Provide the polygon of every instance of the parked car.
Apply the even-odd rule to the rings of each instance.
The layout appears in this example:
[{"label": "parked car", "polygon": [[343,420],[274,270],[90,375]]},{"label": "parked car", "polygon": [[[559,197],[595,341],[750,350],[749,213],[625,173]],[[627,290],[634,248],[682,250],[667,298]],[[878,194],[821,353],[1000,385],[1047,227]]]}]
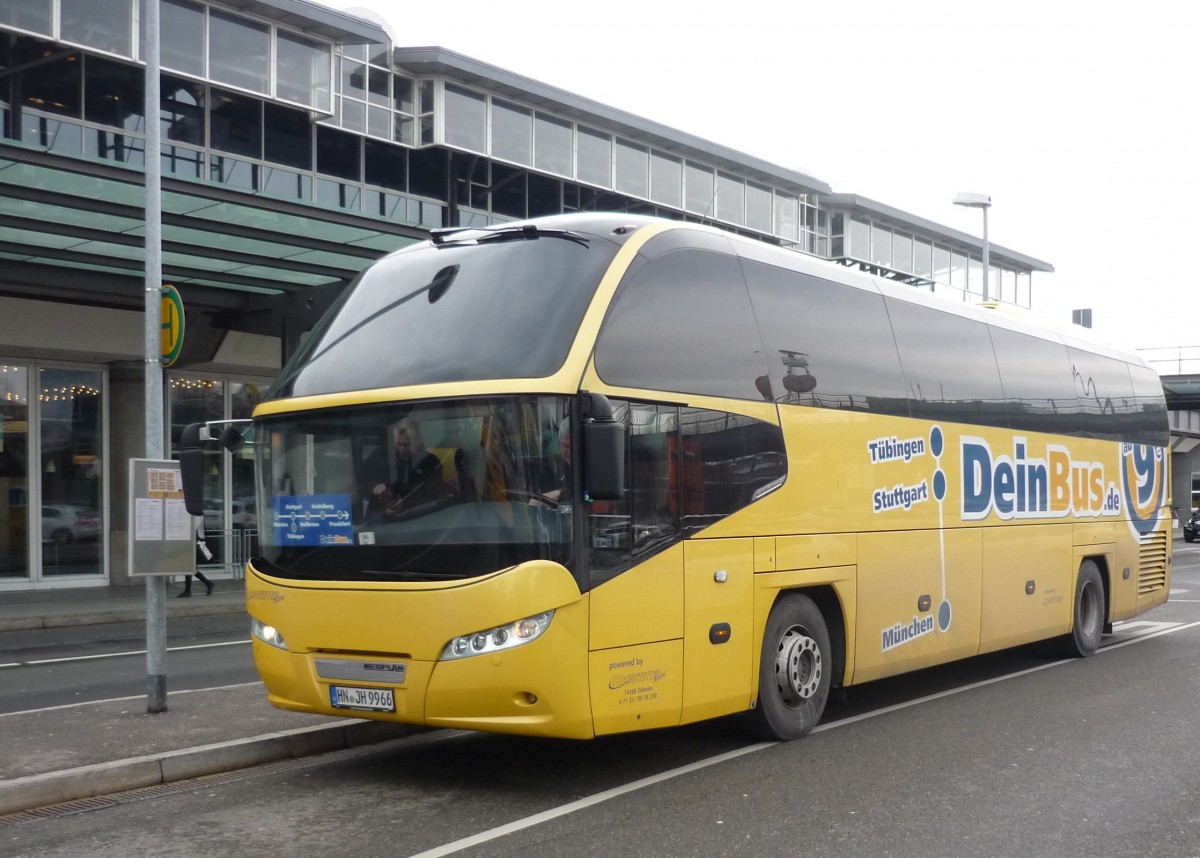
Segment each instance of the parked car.
[{"label": "parked car", "polygon": [[[247,498],[234,498],[230,505],[230,525],[233,530],[253,529],[257,527],[256,508],[256,500],[252,497]],[[210,499],[206,499],[204,503],[204,526],[206,534],[215,535],[224,531],[224,510],[221,501]]]},{"label": "parked car", "polygon": [[100,534],[100,517],[97,509],[71,505],[42,505],[42,541],[63,545],[76,541],[92,539],[98,539]]},{"label": "parked car", "polygon": [[1193,542],[1197,537],[1197,532],[1200,527],[1200,510],[1196,510],[1185,520],[1182,526],[1184,540],[1189,543]]},{"label": "parked car", "polygon": [[253,497],[246,499],[234,499],[231,504],[231,524],[234,530],[252,529],[257,528],[256,501]]}]

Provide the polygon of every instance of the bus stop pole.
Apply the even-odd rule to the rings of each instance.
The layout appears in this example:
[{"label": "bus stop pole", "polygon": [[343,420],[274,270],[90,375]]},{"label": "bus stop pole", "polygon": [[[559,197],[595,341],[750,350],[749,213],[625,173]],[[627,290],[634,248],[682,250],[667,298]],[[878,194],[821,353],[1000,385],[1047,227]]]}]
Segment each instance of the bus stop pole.
[{"label": "bus stop pole", "polygon": [[[161,218],[160,31],[160,0],[145,0],[143,44],[145,67],[145,249],[145,342],[144,404],[145,420],[145,457],[152,459],[163,459],[163,381],[161,361],[161,311],[162,289]],[[166,654],[166,577],[148,574],[145,578],[146,597],[147,712],[153,714],[167,711]]]}]

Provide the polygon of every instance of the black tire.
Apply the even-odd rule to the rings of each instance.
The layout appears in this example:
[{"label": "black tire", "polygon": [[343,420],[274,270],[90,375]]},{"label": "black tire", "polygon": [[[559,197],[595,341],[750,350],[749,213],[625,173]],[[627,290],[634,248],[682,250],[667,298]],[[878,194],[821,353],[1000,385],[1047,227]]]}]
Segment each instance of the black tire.
[{"label": "black tire", "polygon": [[1071,633],[1064,637],[1063,646],[1067,657],[1088,657],[1098,650],[1106,619],[1105,610],[1105,594],[1102,576],[1094,560],[1083,560],[1076,580]]},{"label": "black tire", "polygon": [[1184,536],[1185,542],[1192,543],[1196,537],[1194,535],[1190,535],[1185,532]]},{"label": "black tire", "polygon": [[745,715],[746,728],[754,735],[763,739],[790,741],[807,735],[819,722],[828,698],[832,677],[832,653],[828,631],[823,615],[812,600],[800,593],[781,597],[772,609],[763,635],[757,705]]}]

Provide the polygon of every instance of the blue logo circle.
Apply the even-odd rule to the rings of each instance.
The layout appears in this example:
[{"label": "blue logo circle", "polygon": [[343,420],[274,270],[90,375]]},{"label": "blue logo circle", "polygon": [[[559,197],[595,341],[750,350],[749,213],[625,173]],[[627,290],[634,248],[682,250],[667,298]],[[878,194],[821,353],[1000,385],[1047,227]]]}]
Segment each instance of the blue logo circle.
[{"label": "blue logo circle", "polygon": [[934,426],[931,431],[930,436],[930,445],[931,451],[934,457],[940,457],[943,451],[943,435],[940,427]]},{"label": "blue logo circle", "polygon": [[944,499],[946,492],[946,478],[944,473],[940,468],[933,474],[933,491],[936,500],[941,501]]}]

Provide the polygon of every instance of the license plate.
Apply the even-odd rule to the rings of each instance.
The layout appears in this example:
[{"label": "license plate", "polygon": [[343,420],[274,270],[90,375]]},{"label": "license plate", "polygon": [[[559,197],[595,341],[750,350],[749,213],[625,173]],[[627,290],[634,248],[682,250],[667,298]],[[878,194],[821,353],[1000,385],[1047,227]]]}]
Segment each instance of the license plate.
[{"label": "license plate", "polygon": [[371,688],[330,685],[330,695],[331,705],[335,708],[344,708],[362,710],[391,712],[395,711],[394,692],[389,688]]}]

